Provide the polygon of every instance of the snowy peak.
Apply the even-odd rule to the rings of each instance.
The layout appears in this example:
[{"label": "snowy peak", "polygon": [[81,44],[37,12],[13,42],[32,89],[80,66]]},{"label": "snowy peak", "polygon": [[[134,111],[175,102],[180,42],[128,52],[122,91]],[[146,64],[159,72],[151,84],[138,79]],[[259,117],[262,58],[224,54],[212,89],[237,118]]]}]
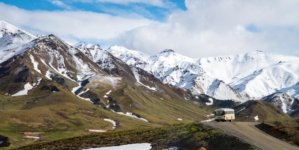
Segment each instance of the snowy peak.
[{"label": "snowy peak", "polygon": [[[44,70],[47,71],[54,72],[59,74],[73,81],[81,81],[86,79],[98,73],[101,73],[101,70],[97,69],[97,67],[94,62],[93,62],[77,49],[63,41],[57,37],[53,35],[49,35],[42,38],[38,40],[37,44],[35,45],[31,51],[32,55],[39,59],[38,61],[42,65],[46,65],[44,66],[50,70]],[[47,73],[42,73],[45,74]]]},{"label": "snowy peak", "polygon": [[18,35],[25,34],[29,36],[29,37],[33,39],[34,38],[35,38],[37,37],[27,32],[16,27],[15,26],[8,23],[4,21],[0,20],[0,38],[5,37],[3,36],[13,35],[13,34],[17,35],[20,34]]},{"label": "snowy peak", "polygon": [[76,44],[73,46],[79,49],[89,49],[93,50],[100,49],[102,50],[99,44],[94,44],[94,45],[86,43],[87,42],[80,42]]},{"label": "snowy peak", "polygon": [[194,63],[196,62],[196,60],[185,56],[175,52],[175,51],[171,49],[167,49],[155,55],[151,56],[152,61],[157,61],[164,62],[170,64],[185,62]]},{"label": "snowy peak", "polygon": [[78,49],[87,56],[87,57],[95,62],[101,57],[103,52],[101,51],[103,51],[99,44],[94,44],[94,45],[83,42],[81,42],[74,45],[74,47]]},{"label": "snowy peak", "polygon": [[14,26],[6,22],[2,21],[0,21],[0,50],[6,50],[8,49],[15,48],[21,45],[29,42],[37,38],[33,35]]},{"label": "snowy peak", "polygon": [[[138,51],[130,50],[124,47],[118,46],[114,45],[116,46],[113,46],[109,47],[107,51],[116,57],[121,59],[124,60],[129,60],[133,58],[140,60],[145,60],[149,58],[149,55],[146,54]],[[133,62],[132,62],[130,63],[135,63]]]}]

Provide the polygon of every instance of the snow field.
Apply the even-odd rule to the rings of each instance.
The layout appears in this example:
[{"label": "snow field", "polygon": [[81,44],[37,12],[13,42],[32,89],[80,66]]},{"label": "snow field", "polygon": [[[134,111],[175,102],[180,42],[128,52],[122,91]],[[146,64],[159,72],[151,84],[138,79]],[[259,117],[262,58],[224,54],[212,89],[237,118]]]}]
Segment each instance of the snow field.
[{"label": "snow field", "polygon": [[134,118],[141,120],[145,122],[147,122],[149,121],[144,118],[140,118],[135,115],[134,116],[132,112],[125,112],[127,113],[120,112],[116,112],[117,114],[124,115],[129,117]]},{"label": "snow field", "polygon": [[24,85],[24,89],[10,96],[19,96],[28,95],[28,91],[32,89],[33,87],[29,82]]},{"label": "snow field", "polygon": [[117,146],[107,147],[97,148],[83,149],[86,150],[150,150],[152,148],[150,143],[140,143],[136,144],[132,144]]}]

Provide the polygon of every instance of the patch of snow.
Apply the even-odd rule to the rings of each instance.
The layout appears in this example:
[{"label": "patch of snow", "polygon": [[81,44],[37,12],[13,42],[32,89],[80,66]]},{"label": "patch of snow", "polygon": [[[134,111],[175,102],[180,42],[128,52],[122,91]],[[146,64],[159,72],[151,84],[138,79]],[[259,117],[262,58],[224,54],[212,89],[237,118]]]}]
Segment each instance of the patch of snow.
[{"label": "patch of snow", "polygon": [[27,95],[29,90],[31,90],[33,87],[29,82],[24,85],[24,89],[12,95],[13,96],[18,96]]},{"label": "patch of snow", "polygon": [[149,121],[144,118],[138,117],[137,116],[132,114],[132,112],[125,112],[127,113],[119,112],[115,112],[118,114],[123,115],[134,118],[139,119],[143,121],[147,122]]},{"label": "patch of snow", "polygon": [[86,150],[150,150],[152,148],[150,143],[139,143],[135,144],[130,144],[118,146],[107,147],[97,148],[83,149]]},{"label": "patch of snow", "polygon": [[213,119],[209,119],[201,121],[202,122],[210,122],[215,120],[215,118],[211,118]]},{"label": "patch of snow", "polygon": [[280,96],[281,103],[282,105],[282,109],[284,113],[285,113],[289,112],[287,110],[287,106],[285,101],[284,103],[284,100],[281,94]]},{"label": "patch of snow", "polygon": [[80,95],[85,93],[89,91],[91,89],[86,89],[86,90],[81,92],[77,95],[80,99],[85,100],[91,102],[92,102],[89,98],[85,98],[80,96]]},{"label": "patch of snow", "polygon": [[88,129],[88,132],[97,132],[98,133],[107,132],[107,130],[102,130],[92,129]]},{"label": "patch of snow", "polygon": [[110,119],[105,118],[104,121],[106,121],[112,123],[113,127],[112,128],[113,131],[117,126],[117,125],[115,121]]},{"label": "patch of snow", "polygon": [[79,82],[77,87],[74,87],[71,92],[75,94],[76,91],[82,87],[81,84],[81,82]]},{"label": "patch of snow", "polygon": [[214,99],[210,98],[209,99],[210,102],[206,102],[206,105],[211,106],[209,105],[213,105],[213,100]]},{"label": "patch of snow", "polygon": [[259,119],[258,115],[254,117],[255,121],[258,121]]},{"label": "patch of snow", "polygon": [[244,111],[246,109],[246,105],[245,107],[236,112],[237,113]]},{"label": "patch of snow", "polygon": [[178,121],[182,121],[182,118],[177,118]]},{"label": "patch of snow", "polygon": [[112,90],[110,90],[105,94],[108,95],[110,94]]},{"label": "patch of snow", "polygon": [[37,81],[37,83],[33,83],[33,85],[31,86],[35,87],[39,85],[42,80],[42,78],[38,78]]},{"label": "patch of snow", "polygon": [[36,136],[24,136],[25,138],[36,139],[40,139],[40,137]]},{"label": "patch of snow", "polygon": [[42,72],[38,69],[38,65],[39,65],[37,61],[35,61],[34,57],[30,54],[29,53],[31,61],[33,65],[34,69],[35,70],[40,73]]},{"label": "patch of snow", "polygon": [[[106,96],[110,94],[112,90],[110,90],[102,97],[107,98],[108,98],[108,96]],[[108,100],[108,102],[109,102],[109,101]]]}]

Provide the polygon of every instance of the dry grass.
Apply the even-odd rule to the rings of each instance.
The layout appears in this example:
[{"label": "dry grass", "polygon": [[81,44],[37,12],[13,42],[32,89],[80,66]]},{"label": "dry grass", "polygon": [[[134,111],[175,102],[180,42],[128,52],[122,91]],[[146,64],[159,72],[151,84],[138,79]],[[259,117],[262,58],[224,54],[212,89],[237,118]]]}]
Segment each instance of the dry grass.
[{"label": "dry grass", "polygon": [[261,123],[263,124],[258,125],[258,129],[259,128],[265,132],[273,136],[289,143],[292,144],[299,146],[299,118],[295,119],[290,118],[288,119],[270,119],[263,122]]}]

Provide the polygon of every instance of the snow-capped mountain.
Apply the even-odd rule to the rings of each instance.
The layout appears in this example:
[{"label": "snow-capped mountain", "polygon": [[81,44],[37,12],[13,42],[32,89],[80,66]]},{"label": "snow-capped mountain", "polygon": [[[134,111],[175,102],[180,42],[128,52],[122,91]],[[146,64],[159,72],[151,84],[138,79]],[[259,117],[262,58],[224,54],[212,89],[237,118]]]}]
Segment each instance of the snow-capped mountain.
[{"label": "snow-capped mountain", "polygon": [[7,80],[0,80],[4,84],[11,85],[15,84],[14,88],[7,88],[3,92],[12,95],[23,89],[23,85],[26,84],[32,86],[44,77],[54,81],[62,85],[65,89],[72,90],[72,88],[84,80],[88,79],[93,76],[97,74],[105,74],[94,62],[85,56],[82,52],[53,35],[49,35],[45,36],[39,37],[27,43],[14,48],[0,51],[1,65],[1,70],[0,77],[3,79],[7,78]]},{"label": "snow-capped mountain", "polygon": [[[105,50],[103,50],[97,45],[93,45],[80,42],[74,46],[79,49],[81,51],[92,60],[109,75],[122,77],[125,81],[130,83],[132,82],[139,86],[141,86],[145,88],[146,89],[157,92],[163,92],[165,89],[165,87],[170,88],[166,86],[159,80],[152,75],[140,68],[137,68],[133,66],[130,66],[121,60],[117,58]],[[186,93],[183,92],[184,97],[189,97]]]},{"label": "snow-capped mountain", "polygon": [[122,47],[114,46],[107,49],[110,53],[124,61],[130,65],[144,69],[158,78],[164,83],[181,87],[185,89],[190,89],[195,94],[207,94],[219,99],[225,99],[246,100],[250,98],[257,99],[279,91],[284,92],[296,97],[297,92],[296,87],[298,82],[299,68],[299,57],[295,56],[288,56],[273,54],[257,50],[255,51],[244,54],[202,58],[196,59],[190,58],[174,52],[173,50],[165,50],[155,55],[150,56],[143,53],[125,49]]},{"label": "snow-capped mountain", "polygon": [[190,58],[177,53],[175,51],[168,49],[161,52],[155,55],[150,56],[146,54],[126,49],[122,47],[114,46],[107,49],[110,53],[124,61],[130,65],[135,67],[142,68],[155,76],[159,79],[165,84],[169,84],[183,88],[189,90],[191,90],[194,95],[199,94],[207,94],[216,98],[221,99],[226,99],[243,100],[248,98],[245,94],[241,94],[235,90],[226,83],[210,75],[212,73],[208,73],[203,70],[202,66],[198,64],[199,60]]},{"label": "snow-capped mountain", "polygon": [[[5,22],[3,32],[4,36],[0,38],[0,41],[8,37],[12,42],[15,36],[9,36],[11,35],[28,35],[29,38],[18,44],[14,44],[13,49],[8,45],[2,50],[0,50],[0,83],[5,86],[4,90],[1,90],[2,93],[10,95],[15,95],[26,88],[26,91],[34,91],[33,87],[38,83],[44,79],[51,80],[61,85],[66,89],[74,93],[83,99],[91,98],[98,102],[99,100],[98,95],[91,92],[94,88],[101,81],[105,82],[105,87],[109,87],[116,88],[120,84],[133,84],[158,93],[162,93],[166,91],[173,91],[167,86],[162,83],[152,75],[147,72],[137,68],[131,67],[121,60],[115,57],[108,52],[104,50],[103,51],[99,45],[92,45],[84,43],[80,43],[73,46],[64,41],[52,34],[35,37],[30,34]],[[181,92],[184,97],[190,96],[185,92]],[[104,81],[104,79],[109,81]]]},{"label": "snow-capped mountain", "polygon": [[[84,54],[81,51],[52,34],[48,35],[43,35],[36,37],[8,23],[1,21],[1,34],[0,41],[2,48],[0,51],[0,73],[1,93],[3,94],[17,96],[22,95],[26,95],[30,92],[38,90],[37,85],[44,80],[55,82],[59,84],[65,89],[71,91],[77,95],[85,94],[81,92],[83,87],[82,82],[87,83],[90,78],[96,75],[107,76],[107,75],[94,61],[90,59]],[[92,92],[89,92],[89,96],[97,98]],[[58,89],[54,86],[46,87],[48,89]]]}]

